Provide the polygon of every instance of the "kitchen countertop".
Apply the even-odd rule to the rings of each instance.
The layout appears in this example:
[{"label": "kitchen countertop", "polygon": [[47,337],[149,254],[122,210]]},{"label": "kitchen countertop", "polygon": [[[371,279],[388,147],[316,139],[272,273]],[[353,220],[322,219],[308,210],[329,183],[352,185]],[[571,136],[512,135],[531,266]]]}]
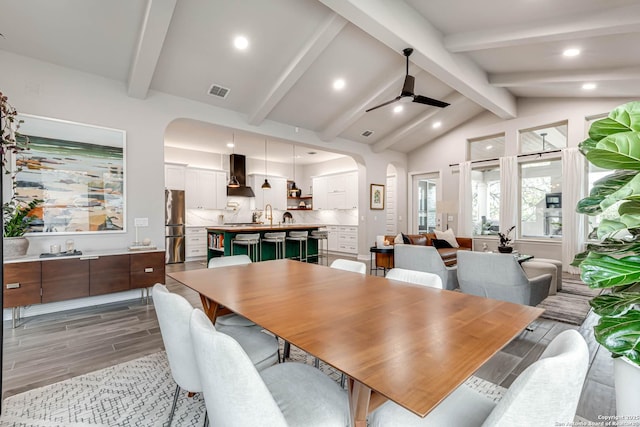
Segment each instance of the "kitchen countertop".
[{"label": "kitchen countertop", "polygon": [[136,254],[154,252],[165,252],[165,249],[151,248],[148,250],[130,250],[126,249],[115,249],[93,250],[81,250],[82,254],[74,255],[63,255],[51,257],[46,257],[42,258],[38,255],[26,255],[21,257],[11,258],[7,258],[3,260],[4,264],[34,261],[51,261],[63,259],[79,259],[91,257],[108,256],[113,255]]},{"label": "kitchen countertop", "polygon": [[323,224],[274,224],[273,225],[267,224],[245,225],[240,224],[236,225],[232,224],[223,225],[206,227],[210,231],[236,232],[255,231],[259,232],[263,231],[284,230],[301,230],[325,227],[327,226]]}]

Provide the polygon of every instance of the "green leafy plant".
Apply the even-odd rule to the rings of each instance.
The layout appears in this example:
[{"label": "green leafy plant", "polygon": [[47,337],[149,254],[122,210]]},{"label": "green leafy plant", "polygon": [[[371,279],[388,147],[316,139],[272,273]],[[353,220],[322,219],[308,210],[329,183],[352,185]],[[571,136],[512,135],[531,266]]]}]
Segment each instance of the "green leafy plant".
[{"label": "green leafy plant", "polygon": [[16,186],[16,174],[21,170],[20,166],[12,169],[9,163],[9,154],[16,155],[28,149],[29,141],[28,137],[19,133],[19,128],[23,121],[18,119],[16,110],[8,101],[8,97],[0,91],[0,150],[1,166],[3,173],[9,175],[12,185],[12,196],[10,200],[2,205],[3,219],[3,233],[4,237],[19,237],[24,235],[28,228],[34,217],[30,215],[33,209],[44,201],[35,199],[27,203],[18,199],[15,192]]},{"label": "green leafy plant", "polygon": [[589,304],[601,318],[594,330],[596,340],[616,357],[624,356],[640,367],[640,102],[635,101],[617,107],[605,118],[592,123],[588,138],[580,144],[579,149],[589,162],[601,168],[613,170],[611,174],[595,182],[589,196],[578,202],[576,211],[588,215],[598,215],[608,209],[617,210],[617,214],[601,221],[595,232],[599,242],[586,245],[586,250],[576,256],[572,264],[580,267],[582,280],[592,288],[606,288],[610,291],[592,299]]},{"label": "green leafy plant", "polygon": [[36,198],[28,203],[22,202],[14,198],[10,202],[4,203],[3,209],[4,237],[20,237],[24,235],[32,221],[37,217],[32,215],[32,211],[43,201]]},{"label": "green leafy plant", "polygon": [[515,229],[515,226],[511,226],[505,233],[499,232],[498,233],[499,239],[500,241],[499,246],[500,246],[504,247],[509,245],[510,244],[512,240],[510,236],[511,232]]}]

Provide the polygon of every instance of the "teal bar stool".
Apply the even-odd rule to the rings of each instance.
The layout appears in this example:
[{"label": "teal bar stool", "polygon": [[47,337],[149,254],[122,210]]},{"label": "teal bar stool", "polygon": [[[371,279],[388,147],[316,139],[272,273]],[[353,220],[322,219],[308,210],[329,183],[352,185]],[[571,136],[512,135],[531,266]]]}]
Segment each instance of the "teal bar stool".
[{"label": "teal bar stool", "polygon": [[325,261],[324,264],[328,266],[329,264],[328,239],[328,231],[324,230],[313,230],[308,238],[311,239],[315,239],[317,242],[317,255],[311,255],[312,258],[315,257],[318,264],[322,264],[321,260],[323,257]]},{"label": "teal bar stool", "polygon": [[236,246],[243,246],[247,247],[247,254],[254,263],[260,260],[260,233],[246,233],[244,234],[238,234],[233,238],[231,240],[231,255],[236,255],[234,248]]},{"label": "teal bar stool", "polygon": [[[291,259],[297,259],[303,262],[307,262],[308,248],[308,239],[309,231],[290,231],[288,237],[287,235],[286,240],[294,243],[297,242],[298,244],[298,256],[291,257]],[[304,253],[302,252],[304,248]]]},{"label": "teal bar stool", "polygon": [[264,244],[275,244],[275,259],[280,259],[284,258],[285,254],[285,246],[286,232],[268,232],[270,233],[265,233],[261,240],[262,247],[261,248],[261,254],[262,256],[261,260],[264,260]]}]

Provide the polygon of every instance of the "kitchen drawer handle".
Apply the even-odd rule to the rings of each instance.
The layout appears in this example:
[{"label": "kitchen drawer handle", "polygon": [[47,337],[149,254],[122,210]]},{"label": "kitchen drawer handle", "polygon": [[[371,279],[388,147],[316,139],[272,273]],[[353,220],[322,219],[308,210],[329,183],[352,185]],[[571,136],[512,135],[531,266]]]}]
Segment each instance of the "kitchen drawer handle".
[{"label": "kitchen drawer handle", "polygon": [[7,289],[17,289],[21,286],[19,282],[15,282],[17,283],[7,283],[6,286]]},{"label": "kitchen drawer handle", "polygon": [[97,256],[89,256],[87,257],[81,257],[80,260],[92,260],[99,259],[99,257]]},{"label": "kitchen drawer handle", "polygon": [[144,272],[147,273],[151,273],[155,270],[151,267],[148,267],[144,269]]}]

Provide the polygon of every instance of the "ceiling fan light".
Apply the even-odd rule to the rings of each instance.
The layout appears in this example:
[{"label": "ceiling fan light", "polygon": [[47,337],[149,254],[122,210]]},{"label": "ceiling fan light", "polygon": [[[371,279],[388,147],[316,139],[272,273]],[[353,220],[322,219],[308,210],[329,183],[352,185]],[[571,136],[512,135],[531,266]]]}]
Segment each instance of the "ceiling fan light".
[{"label": "ceiling fan light", "polygon": [[237,176],[231,176],[227,186],[230,188],[239,188],[240,186],[240,185],[236,177]]},{"label": "ceiling fan light", "polygon": [[264,182],[261,187],[263,189],[271,189],[271,184],[267,181],[269,180],[265,178]]}]

